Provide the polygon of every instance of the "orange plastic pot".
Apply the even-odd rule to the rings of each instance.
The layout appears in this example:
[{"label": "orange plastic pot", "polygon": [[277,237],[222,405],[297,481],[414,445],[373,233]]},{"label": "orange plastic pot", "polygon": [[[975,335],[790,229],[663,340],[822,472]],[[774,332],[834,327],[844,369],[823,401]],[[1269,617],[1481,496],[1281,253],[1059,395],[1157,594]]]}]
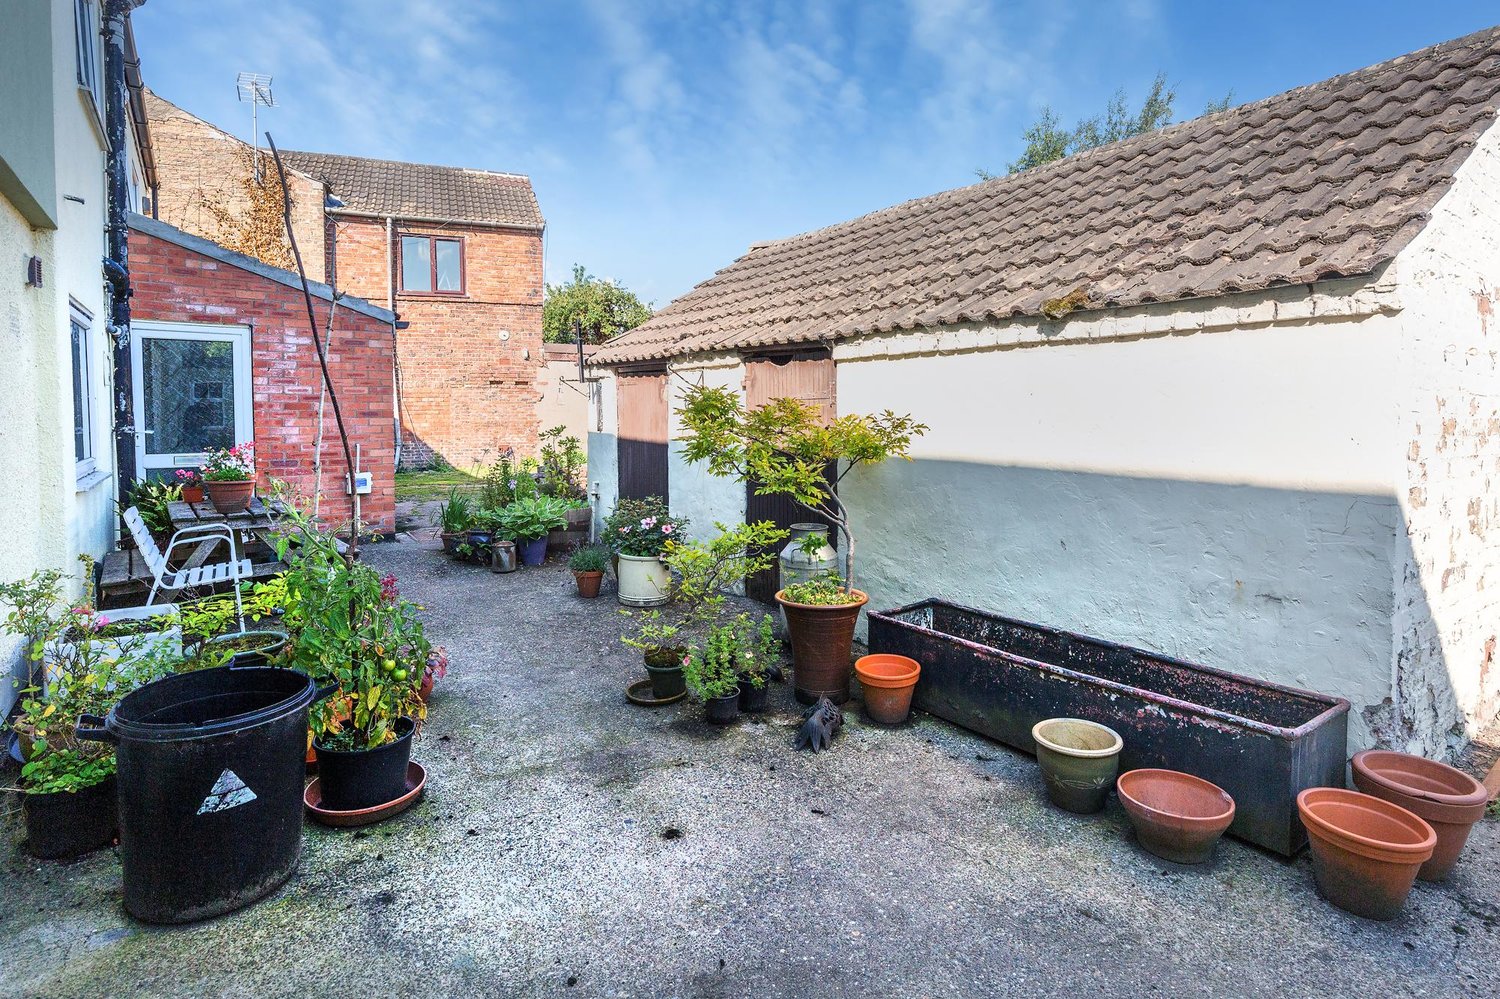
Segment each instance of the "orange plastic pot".
[{"label": "orange plastic pot", "polygon": [[1432,855],[1438,837],[1427,822],[1406,809],[1380,798],[1340,788],[1309,788],[1297,795],[1298,810],[1308,833],[1317,888],[1329,902],[1355,915],[1377,920],[1394,919],[1404,904],[1420,868]]},{"label": "orange plastic pot", "polygon": [[904,722],[909,715],[914,689],[921,672],[921,665],[909,657],[892,654],[873,654],[859,658],[854,665],[862,688],[865,711],[871,720],[881,724],[894,725]]},{"label": "orange plastic pot", "polygon": [[1135,829],[1140,846],[1155,855],[1180,864],[1200,864],[1210,861],[1217,842],[1233,820],[1235,809],[1233,798],[1217,785],[1192,775],[1172,770],[1147,768],[1130,771],[1118,777],[1116,786],[1119,798]]},{"label": "orange plastic pot", "polygon": [[1420,757],[1391,751],[1366,750],[1354,755],[1351,762],[1354,783],[1358,790],[1401,806],[1426,821],[1435,830],[1437,841],[1432,857],[1419,869],[1418,878],[1427,881],[1441,881],[1450,874],[1462,851],[1472,826],[1484,816],[1489,794],[1481,783],[1452,767]]}]

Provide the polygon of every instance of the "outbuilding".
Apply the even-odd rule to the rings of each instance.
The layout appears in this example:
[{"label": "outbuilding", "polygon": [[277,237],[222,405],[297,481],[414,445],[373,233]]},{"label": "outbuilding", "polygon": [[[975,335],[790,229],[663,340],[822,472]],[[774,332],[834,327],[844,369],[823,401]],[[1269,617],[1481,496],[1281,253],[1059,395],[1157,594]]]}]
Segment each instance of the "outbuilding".
[{"label": "outbuilding", "polygon": [[1500,278],[1500,28],[1017,174],[934,195],[803,235],[760,244],[591,359],[604,380],[601,413],[588,450],[602,515],[619,495],[661,494],[696,526],[765,515],[764,500],[681,460],[673,411],[687,384],[733,386],[751,407],[782,394],[818,401],[829,413],[906,412],[930,426],[912,457],[850,475],[841,491],[861,543],[861,586],[882,609],[933,596],[1350,699],[1350,748],[1379,744],[1435,756],[1454,749],[1500,712],[1500,363],[1500,330],[1490,330]]}]

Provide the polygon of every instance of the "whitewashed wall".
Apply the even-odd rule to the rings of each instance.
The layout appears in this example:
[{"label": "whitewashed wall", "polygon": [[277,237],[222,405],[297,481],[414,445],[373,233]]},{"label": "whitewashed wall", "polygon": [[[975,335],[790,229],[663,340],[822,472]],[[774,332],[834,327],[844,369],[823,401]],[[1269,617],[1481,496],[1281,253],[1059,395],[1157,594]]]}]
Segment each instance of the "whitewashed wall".
[{"label": "whitewashed wall", "polygon": [[730,389],[743,401],[745,368],[737,355],[682,363],[671,368],[668,380],[669,415],[668,422],[669,505],[674,516],[688,518],[691,522],[687,530],[690,537],[706,541],[716,536],[715,522],[731,524],[743,521],[745,514],[746,487],[735,480],[711,476],[705,466],[689,464],[682,456],[682,445],[676,440],[683,433],[677,410],[683,405],[683,396],[690,387],[697,384]]},{"label": "whitewashed wall", "polygon": [[588,478],[594,517],[595,537],[601,536],[604,518],[613,510],[618,498],[618,433],[617,384],[611,369],[590,369],[589,376],[598,378],[595,393],[596,407],[592,415],[587,441],[589,463]]},{"label": "whitewashed wall", "polygon": [[1192,334],[839,361],[839,412],[908,411],[932,428],[913,448],[914,462],[893,462],[847,478],[845,496],[855,519],[861,582],[875,607],[890,607],[931,596],[1159,651],[1240,673],[1347,697],[1353,702],[1352,742],[1369,741],[1358,711],[1389,696],[1391,562],[1398,520],[1390,480],[1395,390],[1393,323],[1379,316],[1228,329]]},{"label": "whitewashed wall", "polygon": [[1492,127],[1460,170],[1423,233],[1399,256],[1395,267],[1404,304],[1398,343],[1401,397],[1398,438],[1398,494],[1406,528],[1393,575],[1396,589],[1394,692],[1379,721],[1396,747],[1436,756],[1494,722],[1500,712],[1500,484],[1500,198],[1500,131]]}]

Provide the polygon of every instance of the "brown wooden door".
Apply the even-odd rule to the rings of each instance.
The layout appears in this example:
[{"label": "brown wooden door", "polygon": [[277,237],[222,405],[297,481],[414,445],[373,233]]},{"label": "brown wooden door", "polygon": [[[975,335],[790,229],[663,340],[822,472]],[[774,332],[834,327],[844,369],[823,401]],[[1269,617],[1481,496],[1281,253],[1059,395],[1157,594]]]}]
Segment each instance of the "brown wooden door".
[{"label": "brown wooden door", "polygon": [[620,498],[638,498],[653,496],[668,499],[668,475],[667,452],[668,428],[667,373],[621,373],[618,377],[618,487]]},{"label": "brown wooden door", "polygon": [[[747,358],[745,364],[745,391],[746,407],[751,410],[778,398],[792,398],[819,405],[825,422],[831,422],[836,416],[836,389],[834,360],[828,352],[820,351],[761,358]],[[784,530],[794,523],[827,521],[784,495],[756,495],[756,483],[750,481],[747,485],[746,522],[769,520]],[[747,596],[770,604],[780,586],[779,567],[774,566],[746,580]],[[837,538],[831,531],[831,541],[837,546]],[[837,471],[830,469],[830,479]]]}]

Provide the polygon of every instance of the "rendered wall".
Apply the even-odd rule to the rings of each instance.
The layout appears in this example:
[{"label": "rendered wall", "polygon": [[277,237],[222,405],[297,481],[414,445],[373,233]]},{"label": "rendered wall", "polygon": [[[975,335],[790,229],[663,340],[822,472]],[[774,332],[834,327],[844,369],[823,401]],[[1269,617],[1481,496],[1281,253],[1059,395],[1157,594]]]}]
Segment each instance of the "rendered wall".
[{"label": "rendered wall", "polygon": [[689,518],[688,535],[693,538],[707,540],[717,536],[715,521],[730,524],[744,521],[746,509],[746,486],[738,480],[711,476],[705,466],[688,464],[682,456],[682,446],[676,439],[682,432],[678,411],[688,387],[699,384],[732,389],[743,401],[744,366],[736,356],[674,365],[669,374],[668,456],[671,512],[674,516]]},{"label": "rendered wall", "polygon": [[845,490],[858,541],[858,583],[882,609],[930,596],[1143,647],[1257,677],[1348,697],[1354,705],[1351,744],[1370,741],[1359,710],[1389,696],[1391,565],[1399,514],[1390,486],[1395,382],[1393,324],[1380,317],[1157,337],[839,362],[839,413],[897,409],[931,425],[909,462],[897,461],[849,476]]},{"label": "rendered wall", "polygon": [[1500,450],[1500,318],[1500,132],[1492,127],[1460,170],[1423,233],[1400,256],[1395,264],[1405,309],[1401,316],[1398,492],[1406,535],[1395,570],[1396,612],[1393,628],[1396,650],[1393,698],[1372,716],[1394,746],[1434,757],[1455,747],[1500,717]]},{"label": "rendered wall", "polygon": [[594,516],[596,538],[602,530],[603,519],[612,511],[618,499],[618,431],[616,382],[612,373],[607,369],[589,369],[590,376],[598,377],[597,392],[597,406],[591,423],[587,441],[589,460],[588,480]]}]

